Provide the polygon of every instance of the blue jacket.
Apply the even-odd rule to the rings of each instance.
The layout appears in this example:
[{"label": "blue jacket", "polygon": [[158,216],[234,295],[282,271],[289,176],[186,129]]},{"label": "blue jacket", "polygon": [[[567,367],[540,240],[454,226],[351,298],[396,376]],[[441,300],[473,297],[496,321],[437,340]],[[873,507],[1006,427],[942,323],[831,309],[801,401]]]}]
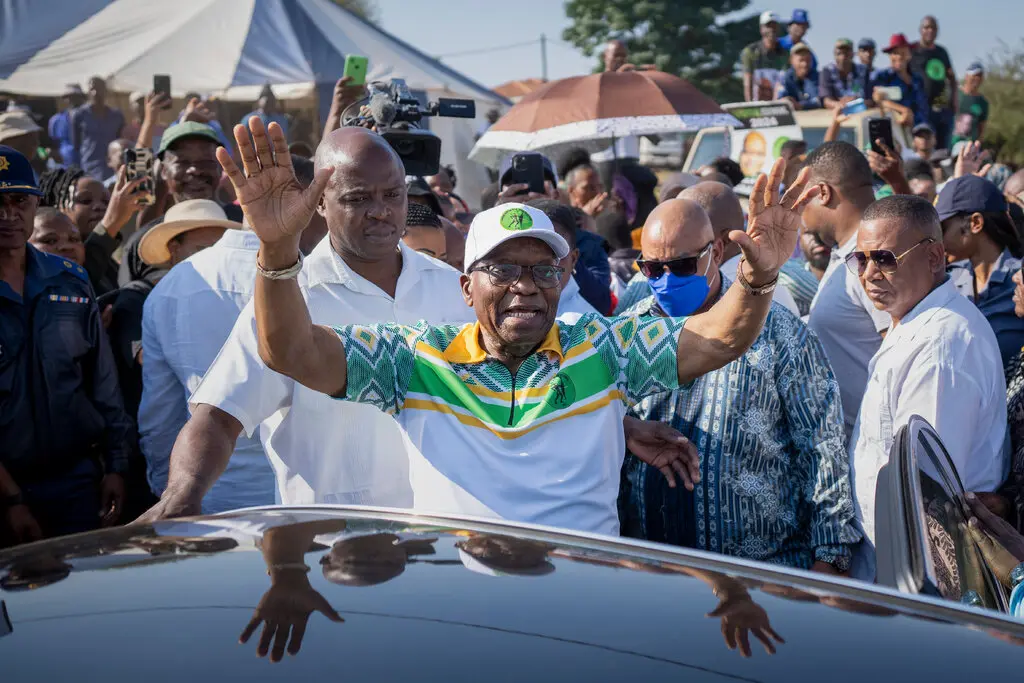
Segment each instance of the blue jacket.
[{"label": "blue jacket", "polygon": [[64,471],[86,458],[101,460],[106,472],[123,473],[127,468],[133,423],[124,411],[114,361],[93,292],[83,267],[28,246],[23,297],[15,292],[6,282],[0,281],[0,445],[0,461],[16,480],[41,480]]},{"label": "blue jacket", "polygon": [[903,97],[898,103],[911,109],[914,115],[914,124],[927,123],[929,119],[930,109],[928,104],[924,81],[918,74],[911,74],[911,83],[906,83],[892,67],[877,72],[872,77],[871,87],[890,87],[895,86],[900,88]]},{"label": "blue jacket", "polygon": [[603,315],[609,315],[611,307],[611,273],[606,240],[598,234],[578,229],[576,233],[577,245],[580,255],[576,268],[575,278],[584,299]]}]

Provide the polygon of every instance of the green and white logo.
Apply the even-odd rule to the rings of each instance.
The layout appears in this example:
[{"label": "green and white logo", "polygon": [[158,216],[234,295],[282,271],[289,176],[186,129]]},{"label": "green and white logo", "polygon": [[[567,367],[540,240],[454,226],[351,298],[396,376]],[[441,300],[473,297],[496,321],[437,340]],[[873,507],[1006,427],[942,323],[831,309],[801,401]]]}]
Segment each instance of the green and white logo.
[{"label": "green and white logo", "polygon": [[938,59],[930,59],[926,64],[925,71],[928,78],[934,81],[940,81],[945,80],[947,71],[943,62]]},{"label": "green and white logo", "polygon": [[558,409],[562,409],[572,405],[576,400],[576,390],[573,381],[565,374],[559,372],[552,380],[546,402],[554,408]]},{"label": "green and white logo", "polygon": [[500,225],[505,229],[511,231],[520,231],[529,229],[533,227],[533,221],[528,212],[520,208],[510,208],[502,213],[500,220]]}]

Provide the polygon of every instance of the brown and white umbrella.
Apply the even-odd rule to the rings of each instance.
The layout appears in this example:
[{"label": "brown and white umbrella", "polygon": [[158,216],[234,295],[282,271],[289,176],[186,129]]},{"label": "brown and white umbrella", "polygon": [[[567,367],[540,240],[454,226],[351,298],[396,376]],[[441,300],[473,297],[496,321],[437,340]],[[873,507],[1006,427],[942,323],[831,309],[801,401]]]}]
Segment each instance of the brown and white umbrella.
[{"label": "brown and white umbrella", "polygon": [[509,154],[529,150],[555,155],[571,147],[581,147],[593,152],[605,149],[615,139],[630,136],[681,133],[714,126],[738,125],[738,121],[720,108],[716,102],[683,79],[659,71],[630,71],[626,72],[607,72],[553,81],[527,95],[490,128],[478,141],[468,158],[494,168]]}]

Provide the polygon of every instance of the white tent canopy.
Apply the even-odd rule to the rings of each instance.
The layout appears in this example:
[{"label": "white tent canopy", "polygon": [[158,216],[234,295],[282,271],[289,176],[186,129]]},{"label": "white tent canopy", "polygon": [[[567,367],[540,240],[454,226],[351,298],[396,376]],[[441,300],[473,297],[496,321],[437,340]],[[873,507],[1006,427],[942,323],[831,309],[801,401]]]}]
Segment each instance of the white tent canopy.
[{"label": "white tent canopy", "polygon": [[[346,54],[369,57],[369,80],[405,79],[411,90],[423,93],[432,100],[440,96],[471,98],[477,103],[477,121],[483,122],[487,109],[509,105],[505,99],[328,0],[0,0],[0,91],[39,96],[60,96],[69,82],[85,86],[92,75],[105,76],[112,91],[151,90],[154,74],[170,74],[173,95],[179,97],[190,91],[216,95],[224,99],[254,101],[261,86],[269,82],[280,99],[327,95],[342,72]],[[429,127],[442,137],[442,163],[456,163],[461,193],[473,200],[486,180],[483,169],[466,160],[478,123],[474,121],[433,119]]]}]

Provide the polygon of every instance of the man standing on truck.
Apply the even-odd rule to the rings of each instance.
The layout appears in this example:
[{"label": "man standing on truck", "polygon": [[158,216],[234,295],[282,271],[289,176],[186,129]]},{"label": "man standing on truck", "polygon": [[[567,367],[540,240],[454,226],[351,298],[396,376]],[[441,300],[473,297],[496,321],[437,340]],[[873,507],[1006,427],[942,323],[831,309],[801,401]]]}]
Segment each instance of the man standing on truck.
[{"label": "man standing on truck", "polygon": [[788,67],[789,57],[787,50],[780,46],[778,40],[779,18],[773,11],[766,11],[761,14],[760,21],[761,39],[747,46],[740,55],[743,68],[744,101],[772,100],[775,87],[781,79],[782,72]]}]

